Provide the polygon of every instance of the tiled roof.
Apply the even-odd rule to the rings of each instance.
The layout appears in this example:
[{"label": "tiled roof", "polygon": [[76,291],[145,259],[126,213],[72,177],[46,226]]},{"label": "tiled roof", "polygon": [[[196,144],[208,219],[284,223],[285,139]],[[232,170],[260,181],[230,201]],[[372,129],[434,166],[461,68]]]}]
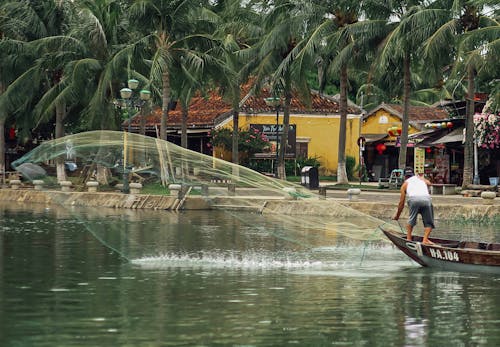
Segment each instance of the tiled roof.
[{"label": "tiled roof", "polygon": [[[207,98],[200,96],[193,98],[190,105],[188,114],[187,123],[190,127],[212,127],[214,119],[219,115],[231,111],[231,107],[227,103],[223,101],[221,96],[215,93],[211,93]],[[175,109],[169,111],[167,125],[169,127],[177,128],[181,126],[182,122],[182,112],[180,103],[175,103]],[[161,107],[155,107],[152,113],[146,117],[146,121],[147,127],[159,127],[162,113]],[[135,117],[132,121],[132,125],[138,126],[140,121],[140,117]]]},{"label": "tiled roof", "polygon": [[[214,126],[215,120],[219,117],[230,114],[232,108],[215,90],[208,93],[207,97],[201,96],[197,96],[192,99],[189,109],[187,123],[189,127],[201,127],[205,128]],[[321,95],[316,92],[311,92],[311,105],[308,106],[294,95],[291,104],[291,114],[339,114],[339,105],[335,97]],[[267,106],[264,99],[271,96],[268,89],[263,89],[258,96],[252,95],[244,99],[243,105],[240,107],[242,113],[267,113],[274,112],[274,108]],[[169,114],[167,124],[168,128],[180,128],[182,121],[182,111],[179,103],[177,103],[175,109],[169,110]],[[152,113],[146,117],[146,123],[148,128],[160,126],[161,114],[162,112],[160,107],[155,107]],[[353,114],[357,114],[361,113],[360,109],[351,104],[348,108],[348,113]],[[132,126],[139,126],[140,117],[134,117],[132,120]],[[250,89],[249,84],[243,88],[243,92],[248,92]]]},{"label": "tiled roof", "polygon": [[[334,97],[320,94],[318,92],[312,91],[310,95],[310,106],[298,98],[294,95],[291,100],[290,111],[291,114],[339,114],[339,102]],[[241,112],[252,113],[274,112],[273,108],[266,105],[264,99],[271,96],[267,89],[263,89],[261,94],[258,96],[250,96],[245,102],[241,108]],[[357,114],[361,113],[360,109],[356,107],[350,106],[348,109],[348,113],[353,114]]]},{"label": "tiled roof", "polygon": [[[449,119],[450,115],[446,110],[437,107],[419,106],[409,106],[409,118],[410,122],[417,123],[424,123],[432,121],[444,120]],[[368,117],[376,112],[381,109],[384,109],[391,114],[402,118],[403,112],[403,105],[395,104],[387,104],[383,103],[377,107],[365,116]]]}]

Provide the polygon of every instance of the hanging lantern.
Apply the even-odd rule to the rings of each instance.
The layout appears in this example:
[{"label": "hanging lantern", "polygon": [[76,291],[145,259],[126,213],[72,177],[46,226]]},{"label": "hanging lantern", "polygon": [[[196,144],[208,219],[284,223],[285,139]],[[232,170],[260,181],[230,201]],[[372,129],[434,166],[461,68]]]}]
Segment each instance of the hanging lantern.
[{"label": "hanging lantern", "polygon": [[429,146],[427,149],[426,147],[426,151],[425,149],[426,153],[428,153],[428,154],[432,152],[431,148]]},{"label": "hanging lantern", "polygon": [[379,155],[383,154],[383,153],[386,149],[386,145],[382,143],[380,143],[376,145],[376,150],[377,150]]}]

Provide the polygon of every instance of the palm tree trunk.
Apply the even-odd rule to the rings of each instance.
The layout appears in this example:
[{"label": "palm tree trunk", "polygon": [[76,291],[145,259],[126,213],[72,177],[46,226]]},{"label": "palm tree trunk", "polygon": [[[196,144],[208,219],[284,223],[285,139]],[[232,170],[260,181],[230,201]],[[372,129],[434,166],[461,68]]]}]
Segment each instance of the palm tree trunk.
[{"label": "palm tree trunk", "polygon": [[182,104],[182,113],[181,132],[181,147],[183,148],[187,148],[187,124],[188,112],[188,108],[183,102]]},{"label": "palm tree trunk", "polygon": [[339,103],[340,121],[338,141],[338,155],[337,178],[337,182],[344,184],[348,183],[348,179],[346,167],[346,141],[347,119],[347,90],[348,78],[347,65],[342,65],[340,72],[340,99]]},{"label": "palm tree trunk", "polygon": [[149,112],[148,101],[146,101],[143,105],[140,110],[140,129],[139,133],[142,135],[145,135],[146,131],[146,117]]},{"label": "palm tree trunk", "polygon": [[[5,165],[5,120],[6,118],[2,111],[0,111],[0,175],[5,175],[6,168]],[[1,185],[4,182],[0,182]]]},{"label": "palm tree trunk", "polygon": [[239,151],[238,147],[239,139],[239,102],[235,102],[233,105],[232,117],[233,119],[232,145],[232,161],[235,165],[232,169],[233,176],[238,177],[239,175]]},{"label": "palm tree trunk", "polygon": [[475,76],[475,70],[474,66],[470,65],[467,68],[468,81],[467,88],[467,104],[465,126],[466,131],[464,149],[464,160],[463,177],[462,188],[466,188],[473,180],[473,154],[475,142],[474,139],[474,127],[473,123],[474,109]]},{"label": "palm tree trunk", "polygon": [[166,132],[170,99],[170,77],[168,71],[167,71],[162,74],[162,86],[163,90],[162,93],[162,112],[160,124],[160,139],[167,141],[167,132]]},{"label": "palm tree trunk", "polygon": [[285,97],[283,111],[284,111],[283,122],[283,130],[281,134],[280,144],[278,157],[277,172],[277,177],[284,180],[286,179],[285,160],[285,155],[288,144],[288,133],[290,122],[290,108],[292,95],[291,90],[291,83],[289,83],[289,78],[287,81],[284,93]]},{"label": "palm tree trunk", "polygon": [[239,115],[238,106],[235,107],[233,102],[232,118],[233,120],[232,145],[232,162],[235,164],[239,164],[239,152],[238,148],[239,136]]},{"label": "palm tree trunk", "polygon": [[398,165],[399,169],[404,169],[406,166],[407,150],[408,138],[409,116],[410,97],[411,87],[410,55],[406,52],[403,64],[404,64],[404,82],[403,109],[402,126],[402,130],[400,140],[400,148],[398,161]]},{"label": "palm tree trunk", "polygon": [[[64,136],[64,120],[66,116],[66,106],[64,102],[58,102],[56,105],[56,114],[55,135],[55,139],[60,138]],[[59,156],[56,161],[56,165],[57,177],[58,182],[66,181],[66,175],[64,165],[65,158]]]},{"label": "palm tree trunk", "polygon": [[[5,110],[0,110],[0,173],[5,174],[6,169],[5,162],[5,123],[7,116],[5,112]],[[0,95],[2,95],[5,90],[5,89],[4,85],[2,81],[0,81]]]}]

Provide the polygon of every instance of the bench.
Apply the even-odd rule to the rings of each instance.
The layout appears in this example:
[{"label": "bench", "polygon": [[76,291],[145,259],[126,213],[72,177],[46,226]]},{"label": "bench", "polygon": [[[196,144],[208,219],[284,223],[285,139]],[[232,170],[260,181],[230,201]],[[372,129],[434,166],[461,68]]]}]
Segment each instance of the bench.
[{"label": "bench", "polygon": [[434,195],[452,195],[456,194],[456,193],[455,189],[457,185],[455,184],[431,184],[431,194]]}]

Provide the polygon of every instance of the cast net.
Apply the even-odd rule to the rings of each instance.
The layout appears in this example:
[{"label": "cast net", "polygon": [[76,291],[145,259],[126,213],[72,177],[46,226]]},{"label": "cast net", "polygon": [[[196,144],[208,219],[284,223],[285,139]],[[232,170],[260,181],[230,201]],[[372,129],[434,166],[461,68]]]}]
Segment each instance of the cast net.
[{"label": "cast net", "polygon": [[[45,190],[60,190],[61,180],[71,182],[73,191],[87,191],[89,182],[98,182],[100,192],[107,192],[116,194],[101,194],[98,199],[100,206],[114,206],[105,201],[122,196],[124,190],[140,185],[142,191],[134,196],[137,201],[146,196],[150,199],[147,204],[139,202],[135,207],[146,205],[151,209],[182,210],[188,200],[200,200],[209,208],[231,212],[240,211],[278,216],[281,224],[291,230],[333,230],[355,240],[383,240],[381,233],[375,231],[377,226],[385,222],[329,199],[324,199],[314,192],[298,184],[269,177],[245,167],[183,148],[167,141],[132,133],[112,131],[93,131],[75,134],[42,143],[35,149],[12,164],[29,181],[43,181]],[[154,205],[150,196],[163,196],[172,203]],[[60,199],[61,205],[69,204],[65,194],[53,195],[52,200]],[[70,205],[78,205],[77,199],[73,199]]]}]

